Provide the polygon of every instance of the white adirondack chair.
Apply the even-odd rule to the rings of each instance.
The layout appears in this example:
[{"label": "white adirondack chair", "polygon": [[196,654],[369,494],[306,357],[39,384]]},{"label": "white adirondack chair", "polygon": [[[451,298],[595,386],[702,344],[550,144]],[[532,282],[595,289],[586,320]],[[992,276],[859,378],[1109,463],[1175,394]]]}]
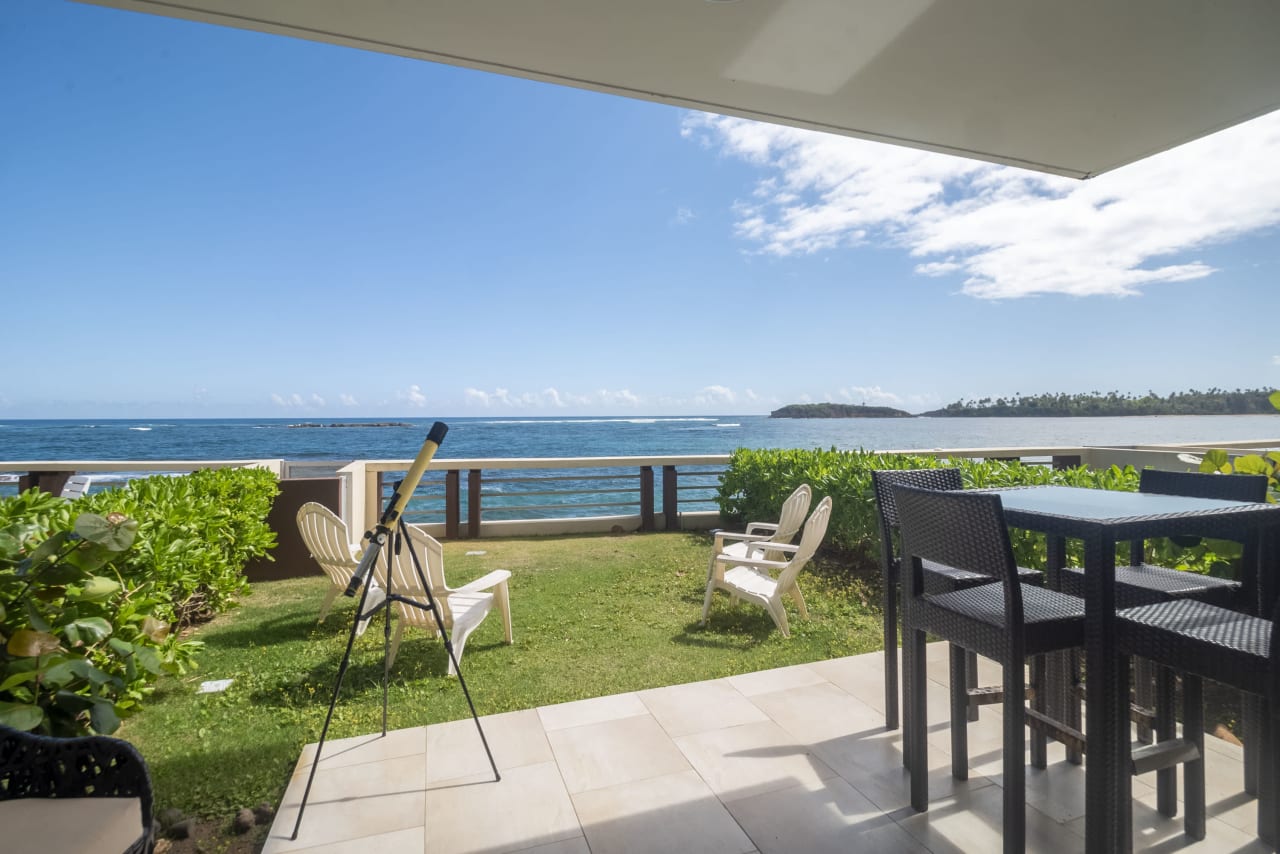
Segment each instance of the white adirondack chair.
[{"label": "white adirondack chair", "polygon": [[[823,498],[805,523],[800,542],[796,545],[769,541],[749,544],[749,554],[743,558],[721,553],[712,560],[706,589],[702,622],[706,625],[715,589],[721,589],[731,594],[735,601],[740,598],[765,607],[785,638],[790,636],[788,620],[782,597],[792,596],[802,617],[808,619],[807,607],[797,583],[797,576],[813,556],[825,535],[831,513],[832,501],[829,497]],[[765,556],[766,551],[790,556],[788,560],[773,560]],[[778,572],[776,580],[770,571]]]},{"label": "white adirondack chair", "polygon": [[60,496],[67,499],[76,499],[81,497],[88,493],[93,477],[89,475],[72,475],[67,479],[60,492]]},{"label": "white adirondack chair", "polygon": [[[507,570],[495,570],[460,588],[450,588],[445,578],[443,548],[439,542],[416,526],[406,525],[407,535],[398,555],[390,544],[387,549],[392,553],[392,577],[389,582],[385,578],[385,563],[380,559],[374,570],[379,583],[389,591],[426,605],[429,600],[410,551],[415,551],[441,614],[441,618],[454,648],[454,657],[460,661],[468,637],[495,605],[502,617],[506,643],[513,643],[508,584],[511,573]],[[388,667],[393,665],[405,626],[424,629],[435,635],[437,631],[435,620],[429,608],[419,608],[396,602],[397,622],[388,659]],[[447,668],[450,675],[456,675],[451,659]]]},{"label": "white adirondack chair", "polygon": [[[726,559],[741,559],[751,556],[751,549],[756,543],[771,542],[790,543],[801,526],[809,509],[812,497],[812,490],[808,484],[802,484],[783,502],[778,522],[749,522],[744,533],[737,533],[718,530],[713,532],[714,544],[707,577],[723,572],[723,565],[717,568],[716,563],[722,563]],[[759,556],[772,560],[784,560],[786,556],[778,551],[771,551]]]},{"label": "white adirondack chair", "polygon": [[[300,507],[296,517],[300,533],[311,555],[328,578],[331,584],[321,608],[317,622],[323,622],[339,594],[345,590],[359,563],[362,550],[350,541],[347,525],[327,507],[316,502],[307,502]],[[366,611],[370,610],[385,598],[385,590],[380,586],[370,588],[366,602]],[[359,621],[356,634],[363,634],[369,622],[367,618]]]}]

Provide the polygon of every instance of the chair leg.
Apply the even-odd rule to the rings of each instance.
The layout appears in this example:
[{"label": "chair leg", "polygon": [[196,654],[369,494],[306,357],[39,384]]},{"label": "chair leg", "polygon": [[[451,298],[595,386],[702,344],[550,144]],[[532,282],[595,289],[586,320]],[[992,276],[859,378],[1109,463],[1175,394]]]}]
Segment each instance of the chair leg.
[{"label": "chair leg", "polygon": [[713,596],[715,589],[714,579],[709,578],[704,598],[704,606],[702,616],[702,625],[706,625],[708,621]]},{"label": "chair leg", "polygon": [[779,629],[784,637],[790,637],[788,617],[784,606],[780,598],[773,598],[767,606],[767,609]]},{"label": "chair leg", "polygon": [[467,640],[470,634],[477,627],[473,625],[465,627],[459,632],[455,625],[455,631],[450,640],[453,650],[453,656],[448,657],[447,666],[447,675],[452,676],[457,676],[457,671],[454,665],[454,659],[460,662],[463,655],[463,651]]},{"label": "chair leg", "polygon": [[1005,854],[1019,854],[1025,850],[1025,766],[1024,762],[1025,734],[1025,686],[1024,665],[1023,661],[1005,661],[1004,665],[1003,684],[1004,691],[1003,710],[1004,723],[1003,746],[1003,848]]},{"label": "chair leg", "polygon": [[[1047,708],[1046,657],[1042,655],[1032,656],[1030,663],[1033,694],[1032,706],[1036,711],[1044,713]],[[1047,769],[1047,736],[1041,729],[1031,731],[1031,765],[1038,769]]]},{"label": "chair leg", "polygon": [[[1135,659],[1132,666],[1134,693],[1134,703],[1144,708],[1156,708],[1157,722],[1161,714],[1158,704],[1158,689],[1153,687],[1153,680],[1157,677],[1157,673],[1166,668],[1157,668],[1148,660],[1139,657]],[[1160,736],[1154,734],[1152,727],[1144,723],[1139,723],[1136,728],[1137,740],[1143,744],[1152,744],[1153,737],[1158,741]]]},{"label": "chair leg", "polygon": [[910,657],[910,664],[903,667],[907,670],[909,701],[909,709],[906,729],[910,732],[909,762],[911,805],[918,812],[926,811],[928,807],[927,694],[925,655],[925,631],[908,628],[905,634],[907,648],[904,652],[904,659]]},{"label": "chair leg", "polygon": [[508,583],[503,582],[494,589],[496,604],[503,622],[505,641],[508,645],[513,643],[513,633],[510,608]]},{"label": "chair leg", "polygon": [[[396,626],[390,649],[387,658],[387,668],[389,669],[394,663],[399,647],[404,626],[404,620],[396,620]],[[388,620],[391,614],[388,610]]]},{"label": "chair leg", "polygon": [[332,585],[323,601],[319,616],[317,622],[322,623],[328,615],[341,589],[336,585]]},{"label": "chair leg", "polygon": [[1259,775],[1261,755],[1260,744],[1262,737],[1262,700],[1255,695],[1241,692],[1241,725],[1242,723],[1244,791],[1256,797],[1259,793]]},{"label": "chair leg", "polygon": [[899,618],[897,604],[897,585],[895,580],[886,576],[883,580],[882,600],[885,702],[885,726],[889,731],[899,727],[898,642],[898,628]]},{"label": "chair leg", "polygon": [[949,644],[949,686],[951,706],[950,723],[952,763],[952,777],[959,780],[968,780],[968,763],[967,732],[969,704],[967,691],[969,670],[968,665],[969,652],[956,644]]},{"label": "chair leg", "polygon": [[792,597],[796,604],[801,618],[805,619],[809,619],[809,615],[805,601],[798,584],[794,584],[791,593]]},{"label": "chair leg", "polygon": [[1277,790],[1280,782],[1280,705],[1263,700],[1260,719],[1261,726],[1259,759],[1260,763],[1258,779],[1259,789],[1257,833],[1260,839],[1269,846],[1276,847],[1280,844],[1280,794]]},{"label": "chair leg", "polygon": [[1206,832],[1206,804],[1204,750],[1204,721],[1202,681],[1199,676],[1183,674],[1183,736],[1197,747],[1200,756],[1184,763],[1185,814],[1184,823],[1185,834],[1192,839],[1204,840]]},{"label": "chair leg", "polygon": [[[1175,680],[1173,672],[1167,667],[1156,667],[1153,703],[1156,711],[1154,736],[1157,743],[1177,738],[1175,714]],[[1157,807],[1160,814],[1173,818],[1177,813],[1177,766],[1157,770]],[[1184,736],[1190,739],[1193,735],[1187,730],[1191,728],[1184,710]],[[1188,791],[1187,796],[1189,804],[1191,795]],[[1139,658],[1136,664],[1146,660]],[[1185,772],[1189,777],[1189,767]],[[1200,774],[1203,778],[1203,767]]]},{"label": "chair leg", "polygon": [[[965,683],[967,688],[976,688],[979,686],[978,679],[978,673],[977,656],[976,652],[968,651],[966,658],[966,681]],[[977,722],[979,719],[979,713],[980,709],[978,705],[972,704],[967,707],[966,713],[968,722]]]}]

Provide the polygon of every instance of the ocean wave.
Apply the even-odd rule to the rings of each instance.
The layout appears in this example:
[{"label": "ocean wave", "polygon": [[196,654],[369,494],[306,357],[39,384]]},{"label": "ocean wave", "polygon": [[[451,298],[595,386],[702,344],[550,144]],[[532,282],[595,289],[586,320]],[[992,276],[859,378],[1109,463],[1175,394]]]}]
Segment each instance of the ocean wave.
[{"label": "ocean wave", "polygon": [[617,417],[611,418],[519,419],[506,419],[482,421],[477,423],[488,425],[524,425],[539,424],[552,425],[575,424],[617,424],[622,423],[641,424],[695,422],[715,422],[719,420],[714,417],[635,417],[631,418]]},{"label": "ocean wave", "polygon": [[740,428],[742,424],[738,423],[718,423],[713,426],[720,428]]},{"label": "ocean wave", "polygon": [[152,427],[140,426],[138,427],[129,427],[128,429],[132,431],[140,431],[147,432],[152,430]]}]

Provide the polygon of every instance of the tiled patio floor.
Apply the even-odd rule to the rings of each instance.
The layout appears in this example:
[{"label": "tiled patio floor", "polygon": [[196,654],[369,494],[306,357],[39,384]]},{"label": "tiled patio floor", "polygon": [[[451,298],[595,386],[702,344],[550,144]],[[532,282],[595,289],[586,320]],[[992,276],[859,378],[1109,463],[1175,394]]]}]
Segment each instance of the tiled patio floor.
[{"label": "tiled patio floor", "polygon": [[[303,752],[263,854],[291,851],[393,854],[679,852],[787,854],[911,851],[966,852],[999,850],[1001,819],[999,707],[987,706],[970,730],[970,780],[959,784],[951,779],[947,721],[945,646],[930,646],[930,810],[917,814],[909,807],[909,779],[901,766],[900,731],[885,732],[882,714],[882,655],[878,653],[486,717],[481,720],[503,777],[495,784],[471,719],[327,743],[297,841],[289,840],[315,745]],[[1240,748],[1208,737],[1209,838],[1186,847],[1180,818],[1166,820],[1155,811],[1154,774],[1134,779],[1135,850],[1267,851],[1254,837],[1256,802],[1242,794]],[[1027,769],[1028,851],[1083,852],[1083,769],[1063,761],[1062,748],[1051,744],[1048,770]],[[991,667],[982,678],[991,685],[999,678]]]}]

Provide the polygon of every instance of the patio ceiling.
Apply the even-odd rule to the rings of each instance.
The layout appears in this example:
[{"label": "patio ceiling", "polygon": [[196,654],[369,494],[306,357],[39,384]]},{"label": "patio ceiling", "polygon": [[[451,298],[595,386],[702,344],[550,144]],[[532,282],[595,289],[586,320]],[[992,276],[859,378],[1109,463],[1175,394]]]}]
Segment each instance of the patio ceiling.
[{"label": "patio ceiling", "polygon": [[705,110],[937,151],[1075,177],[1089,177],[1280,108],[1280,4],[1270,0],[1124,0],[629,0],[86,0],[103,5],[315,40]]}]

